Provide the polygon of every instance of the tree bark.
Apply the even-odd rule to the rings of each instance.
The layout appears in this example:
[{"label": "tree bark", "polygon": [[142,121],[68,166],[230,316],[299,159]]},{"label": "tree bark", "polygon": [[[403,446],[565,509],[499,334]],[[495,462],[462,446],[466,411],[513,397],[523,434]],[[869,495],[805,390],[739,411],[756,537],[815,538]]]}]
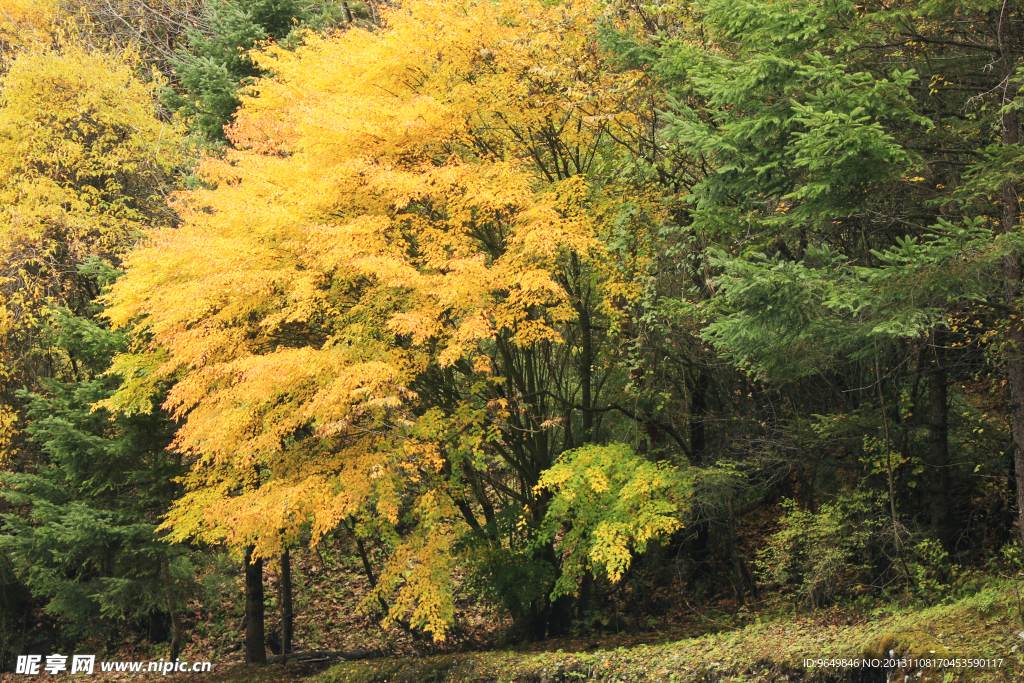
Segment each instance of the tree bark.
[{"label": "tree bark", "polygon": [[286,546],[282,553],[279,585],[280,597],[279,603],[280,607],[281,629],[281,655],[286,659],[292,649],[293,631],[293,622],[294,618],[293,611],[292,588],[290,552]]},{"label": "tree bark", "polygon": [[[1018,533],[1024,541],[1024,330],[1019,317],[1011,321],[1009,335],[1010,342],[1007,363],[1007,381],[1010,395],[1013,454],[1015,463],[1018,497]],[[1017,60],[1013,14],[1014,4],[1009,0],[1005,0],[999,14],[998,37],[1004,76],[1004,85],[1002,103],[1004,107],[1001,119],[1002,144],[1009,146],[1018,145],[1020,136],[1020,126],[1018,113],[1012,105],[1020,88],[1014,80]],[[1016,310],[1021,291],[1022,264],[1020,254],[1015,251],[1005,257],[1003,264],[1005,304]],[[1003,209],[1002,224],[1003,231],[1007,234],[1017,232],[1020,221],[1020,205],[1017,190],[1012,182],[1004,181],[999,189]]]},{"label": "tree bark", "polygon": [[577,602],[576,614],[576,618],[581,621],[586,618],[586,614],[590,607],[594,578],[591,570],[585,570],[582,579]]},{"label": "tree bark", "polygon": [[165,593],[172,626],[172,637],[169,657],[169,661],[176,661],[179,657],[183,637],[181,616],[178,608],[176,599],[173,592],[168,560],[166,557],[161,560],[161,573],[163,581],[165,585]]},{"label": "tree bark", "polygon": [[690,447],[693,463],[697,465],[703,465],[707,453],[707,442],[705,422],[708,415],[707,393],[710,385],[705,369],[698,369],[691,385],[689,425]]},{"label": "tree bark", "polygon": [[581,349],[579,365],[581,392],[581,403],[583,408],[582,419],[582,443],[594,443],[592,403],[592,383],[593,345],[591,321],[586,301],[581,301],[578,309],[581,338]]},{"label": "tree bark", "polygon": [[949,491],[948,418],[948,378],[944,363],[943,344],[943,336],[940,329],[934,329],[932,337],[932,362],[928,372],[929,406],[928,422],[929,432],[929,477],[931,505],[931,527],[947,551],[952,551],[955,545],[953,537],[955,530]]},{"label": "tree bark", "polygon": [[249,663],[266,664],[267,660],[265,641],[263,567],[263,559],[253,559],[254,546],[246,546],[245,555],[246,623],[245,652],[245,661]]}]

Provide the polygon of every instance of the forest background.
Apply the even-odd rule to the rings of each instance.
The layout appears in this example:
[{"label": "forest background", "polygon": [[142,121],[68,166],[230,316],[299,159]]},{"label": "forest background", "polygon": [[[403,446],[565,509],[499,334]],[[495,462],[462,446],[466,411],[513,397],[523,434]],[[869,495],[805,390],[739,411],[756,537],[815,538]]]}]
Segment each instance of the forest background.
[{"label": "forest background", "polygon": [[803,608],[945,601],[1024,569],[1024,329],[1021,322],[1021,217],[1024,8],[1012,0],[797,0],[440,2],[363,3],[326,0],[2,0],[0,29],[0,666],[19,654],[141,643],[169,659],[213,643],[198,625],[221,622],[216,648],[241,647],[251,663],[295,648],[292,556],[328,558],[361,574],[357,609],[365,627],[426,652],[623,629],[654,630],[673,608],[759,609],[770,594]]}]

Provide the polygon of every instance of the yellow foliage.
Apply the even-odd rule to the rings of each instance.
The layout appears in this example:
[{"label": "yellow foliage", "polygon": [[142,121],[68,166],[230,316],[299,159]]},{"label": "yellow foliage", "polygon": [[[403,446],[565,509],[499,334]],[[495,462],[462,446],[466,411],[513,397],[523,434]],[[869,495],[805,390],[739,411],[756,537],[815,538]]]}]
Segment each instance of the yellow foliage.
[{"label": "yellow foliage", "polygon": [[148,222],[170,219],[159,191],[167,192],[166,174],[180,159],[177,131],[155,118],[153,103],[156,85],[145,85],[135,78],[131,63],[71,46],[62,52],[30,51],[19,54],[3,78],[0,101],[0,248],[5,254],[50,252],[59,244],[68,248],[72,259],[80,262],[86,253],[112,256],[126,249]]},{"label": "yellow foliage", "polygon": [[0,4],[0,73],[21,50],[62,49],[69,45],[87,45],[113,53],[137,55],[148,64],[163,62],[161,69],[166,73],[169,48],[181,42],[187,26],[194,26],[203,5],[195,0],[100,0],[3,0]]},{"label": "yellow foliage", "polygon": [[449,521],[457,516],[450,500],[431,490],[419,499],[415,512],[418,524],[414,533],[401,541],[382,575],[376,588],[368,594],[363,603],[364,609],[372,609],[377,601],[394,592],[394,599],[385,620],[385,625],[401,621],[407,617],[411,626],[433,634],[435,641],[443,641],[447,630],[454,618],[451,577],[455,564],[451,548],[456,532]]},{"label": "yellow foliage", "polygon": [[49,41],[62,0],[5,0],[0,6],[0,58],[11,55],[14,49],[34,43],[41,44]]},{"label": "yellow foliage", "polygon": [[[0,401],[0,466],[2,466],[15,455],[13,443],[16,433],[17,413],[13,407]],[[11,369],[11,361],[7,337],[13,327],[13,315],[6,307],[0,304],[0,384],[9,386],[13,377]]]},{"label": "yellow foliage", "polygon": [[[126,357],[117,363],[127,382],[114,402],[130,409],[156,380],[175,379],[166,405],[182,422],[174,446],[194,460],[188,493],[167,518],[177,537],[212,534],[232,544],[256,543],[258,554],[273,554],[281,538],[310,523],[315,541],[349,516],[374,512],[378,524],[395,524],[411,498],[419,526],[399,547],[382,576],[380,591],[395,593],[391,619],[404,616],[441,639],[451,616],[448,545],[459,531],[443,511],[452,450],[476,454],[496,436],[487,409],[472,402],[497,372],[490,351],[499,335],[522,349],[561,341],[559,327],[578,315],[563,276],[569,262],[599,269],[610,259],[599,235],[609,202],[595,202],[587,166],[610,130],[635,124],[618,104],[639,77],[605,71],[600,62],[587,5],[578,2],[552,7],[543,2],[449,2],[414,0],[386,12],[383,30],[353,29],[327,37],[310,35],[297,51],[273,50],[254,58],[274,77],[255,84],[229,133],[237,148],[203,162],[200,173],[210,187],[177,195],[182,226],[153,230],[146,245],[130,254],[127,275],[116,284],[109,315],[116,326],[137,325],[161,347],[159,364]],[[439,372],[462,378],[464,398],[433,406],[414,388]],[[260,486],[244,487],[223,472],[264,468]]]},{"label": "yellow foliage", "polygon": [[607,446],[588,446],[563,454],[555,465],[543,473],[537,488],[552,491],[553,499],[544,523],[542,538],[552,539],[567,526],[559,546],[565,556],[562,575],[555,586],[555,594],[575,593],[584,571],[602,570],[613,583],[619,580],[631,564],[633,551],[643,552],[650,542],[666,537],[681,526],[680,518],[691,485],[683,473],[664,464],[654,464],[638,456],[625,444],[612,444]]},{"label": "yellow foliage", "polygon": [[[180,133],[156,118],[154,103],[157,85],[140,83],[130,62],[70,46],[59,52],[32,47],[19,52],[0,79],[0,315],[5,329],[0,330],[0,368],[5,386],[12,392],[45,372],[61,371],[59,354],[47,360],[49,371],[25,367],[32,357],[33,330],[40,326],[44,309],[51,305],[71,305],[94,296],[78,273],[78,266],[96,256],[114,262],[142,235],[144,226],[169,224],[173,217],[162,194],[170,192],[169,177],[182,158]],[[8,415],[0,419],[0,448],[8,457],[14,418]],[[12,399],[3,392],[0,401]]]}]

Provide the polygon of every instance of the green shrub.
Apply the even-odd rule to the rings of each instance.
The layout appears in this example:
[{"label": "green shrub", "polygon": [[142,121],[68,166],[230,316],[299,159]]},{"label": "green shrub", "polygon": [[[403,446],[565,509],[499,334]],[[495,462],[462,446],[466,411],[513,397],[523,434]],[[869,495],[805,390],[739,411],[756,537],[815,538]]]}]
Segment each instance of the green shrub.
[{"label": "green shrub", "polygon": [[823,505],[817,513],[799,509],[794,500],[783,501],[786,512],[780,521],[784,527],[770,539],[768,544],[759,554],[755,563],[765,581],[778,583],[796,582],[799,597],[812,606],[821,606],[831,601],[845,586],[848,580],[865,568],[857,562],[880,525],[873,515],[875,507],[870,496],[862,492],[842,494],[835,503]]}]

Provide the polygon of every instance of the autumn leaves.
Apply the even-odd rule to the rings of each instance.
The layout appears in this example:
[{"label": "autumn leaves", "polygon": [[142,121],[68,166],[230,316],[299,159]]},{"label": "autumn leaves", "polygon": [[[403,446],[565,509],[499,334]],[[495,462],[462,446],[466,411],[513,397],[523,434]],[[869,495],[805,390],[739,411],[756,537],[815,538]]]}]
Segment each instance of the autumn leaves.
[{"label": "autumn leaves", "polygon": [[[173,446],[193,463],[186,489],[164,523],[175,539],[199,538],[250,547],[266,557],[307,537],[314,542],[347,518],[360,536],[381,539],[393,550],[367,607],[390,604],[388,618],[443,639],[453,614],[451,572],[457,561],[453,543],[470,534],[532,557],[555,540],[537,534],[551,496],[538,483],[559,452],[592,436],[572,433],[579,395],[576,373],[579,319],[613,314],[604,283],[613,279],[601,235],[610,200],[598,193],[587,173],[609,150],[608,133],[633,121],[617,104],[636,76],[601,71],[587,7],[420,1],[388,12],[383,28],[312,36],[295,53],[273,48],[256,59],[273,76],[257,82],[229,130],[234,148],[201,163],[202,187],[177,195],[181,225],[156,230],[128,259],[127,272],[110,295],[109,319],[151,341],[115,362],[125,384],[108,405],[129,410],[156,381],[172,383],[166,404],[181,422]],[[674,528],[665,502],[648,530],[623,527],[609,543],[613,579],[627,565],[633,534],[643,543]],[[503,530],[497,511],[516,509],[531,522]],[[551,586],[536,597],[542,609]]]}]

